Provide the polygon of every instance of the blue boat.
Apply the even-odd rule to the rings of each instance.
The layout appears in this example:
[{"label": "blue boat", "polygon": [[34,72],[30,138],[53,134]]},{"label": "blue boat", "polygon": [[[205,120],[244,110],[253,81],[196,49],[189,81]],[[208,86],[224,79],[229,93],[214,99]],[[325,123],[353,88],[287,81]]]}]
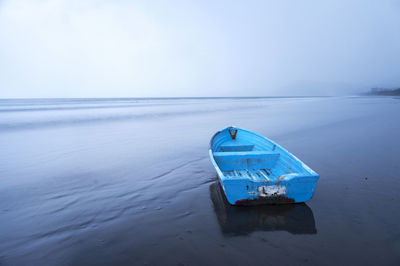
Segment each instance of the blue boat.
[{"label": "blue boat", "polygon": [[230,204],[235,205],[270,204],[297,203],[308,201],[313,196],[319,175],[285,149],[274,142],[260,135],[250,131],[235,127],[230,127],[218,132],[213,136],[210,142],[210,146],[209,155],[219,177],[219,181],[224,191],[226,198]]}]

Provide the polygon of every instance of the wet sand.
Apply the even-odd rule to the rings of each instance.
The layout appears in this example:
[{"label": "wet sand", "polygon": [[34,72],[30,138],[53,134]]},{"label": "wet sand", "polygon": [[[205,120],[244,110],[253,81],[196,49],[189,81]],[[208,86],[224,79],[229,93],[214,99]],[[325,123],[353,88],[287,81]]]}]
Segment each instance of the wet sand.
[{"label": "wet sand", "polygon": [[[0,265],[211,265],[246,265],[252,263],[266,265],[400,265],[400,98],[390,97],[343,97],[339,98],[265,98],[243,99],[140,99],[0,100]],[[234,125],[255,131],[274,140],[301,159],[320,175],[314,197],[305,204],[282,206],[234,207],[227,205],[218,185],[216,174],[208,158],[208,143],[213,133],[229,125]]]}]

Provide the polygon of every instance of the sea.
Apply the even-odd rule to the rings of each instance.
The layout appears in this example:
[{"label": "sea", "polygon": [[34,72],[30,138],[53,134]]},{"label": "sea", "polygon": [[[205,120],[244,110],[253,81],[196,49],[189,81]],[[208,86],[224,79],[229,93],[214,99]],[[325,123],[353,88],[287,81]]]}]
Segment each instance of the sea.
[{"label": "sea", "polygon": [[[344,97],[256,97],[234,98],[105,98],[65,99],[0,99],[0,265],[284,265],[400,265],[400,98],[385,96],[348,96]],[[257,132],[275,141],[295,155],[320,175],[313,199],[303,204],[237,207],[227,204],[208,154],[209,142],[213,135],[228,126],[236,126]]]}]

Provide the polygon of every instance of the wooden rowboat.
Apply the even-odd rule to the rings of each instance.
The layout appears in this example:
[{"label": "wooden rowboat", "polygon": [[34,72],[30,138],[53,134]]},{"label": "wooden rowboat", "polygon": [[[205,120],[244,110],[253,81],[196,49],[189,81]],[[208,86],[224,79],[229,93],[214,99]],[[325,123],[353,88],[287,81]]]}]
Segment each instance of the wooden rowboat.
[{"label": "wooden rowboat", "polygon": [[229,127],[216,133],[211,139],[209,154],[212,162],[217,172],[221,186],[229,203],[235,205],[268,204],[297,203],[308,201],[313,196],[319,175],[302,162],[288,151],[269,139],[250,131],[235,127]]}]

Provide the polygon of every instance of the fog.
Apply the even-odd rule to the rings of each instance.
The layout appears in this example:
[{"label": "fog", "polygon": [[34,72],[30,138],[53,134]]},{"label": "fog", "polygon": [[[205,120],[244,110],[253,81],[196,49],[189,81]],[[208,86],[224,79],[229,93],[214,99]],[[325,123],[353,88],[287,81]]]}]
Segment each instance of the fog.
[{"label": "fog", "polygon": [[55,0],[51,1],[31,0],[0,1],[0,98],[28,97],[175,97],[198,96],[261,96],[348,95],[362,92],[372,87],[400,87],[399,67],[400,61],[400,1],[196,1],[95,1]]}]

